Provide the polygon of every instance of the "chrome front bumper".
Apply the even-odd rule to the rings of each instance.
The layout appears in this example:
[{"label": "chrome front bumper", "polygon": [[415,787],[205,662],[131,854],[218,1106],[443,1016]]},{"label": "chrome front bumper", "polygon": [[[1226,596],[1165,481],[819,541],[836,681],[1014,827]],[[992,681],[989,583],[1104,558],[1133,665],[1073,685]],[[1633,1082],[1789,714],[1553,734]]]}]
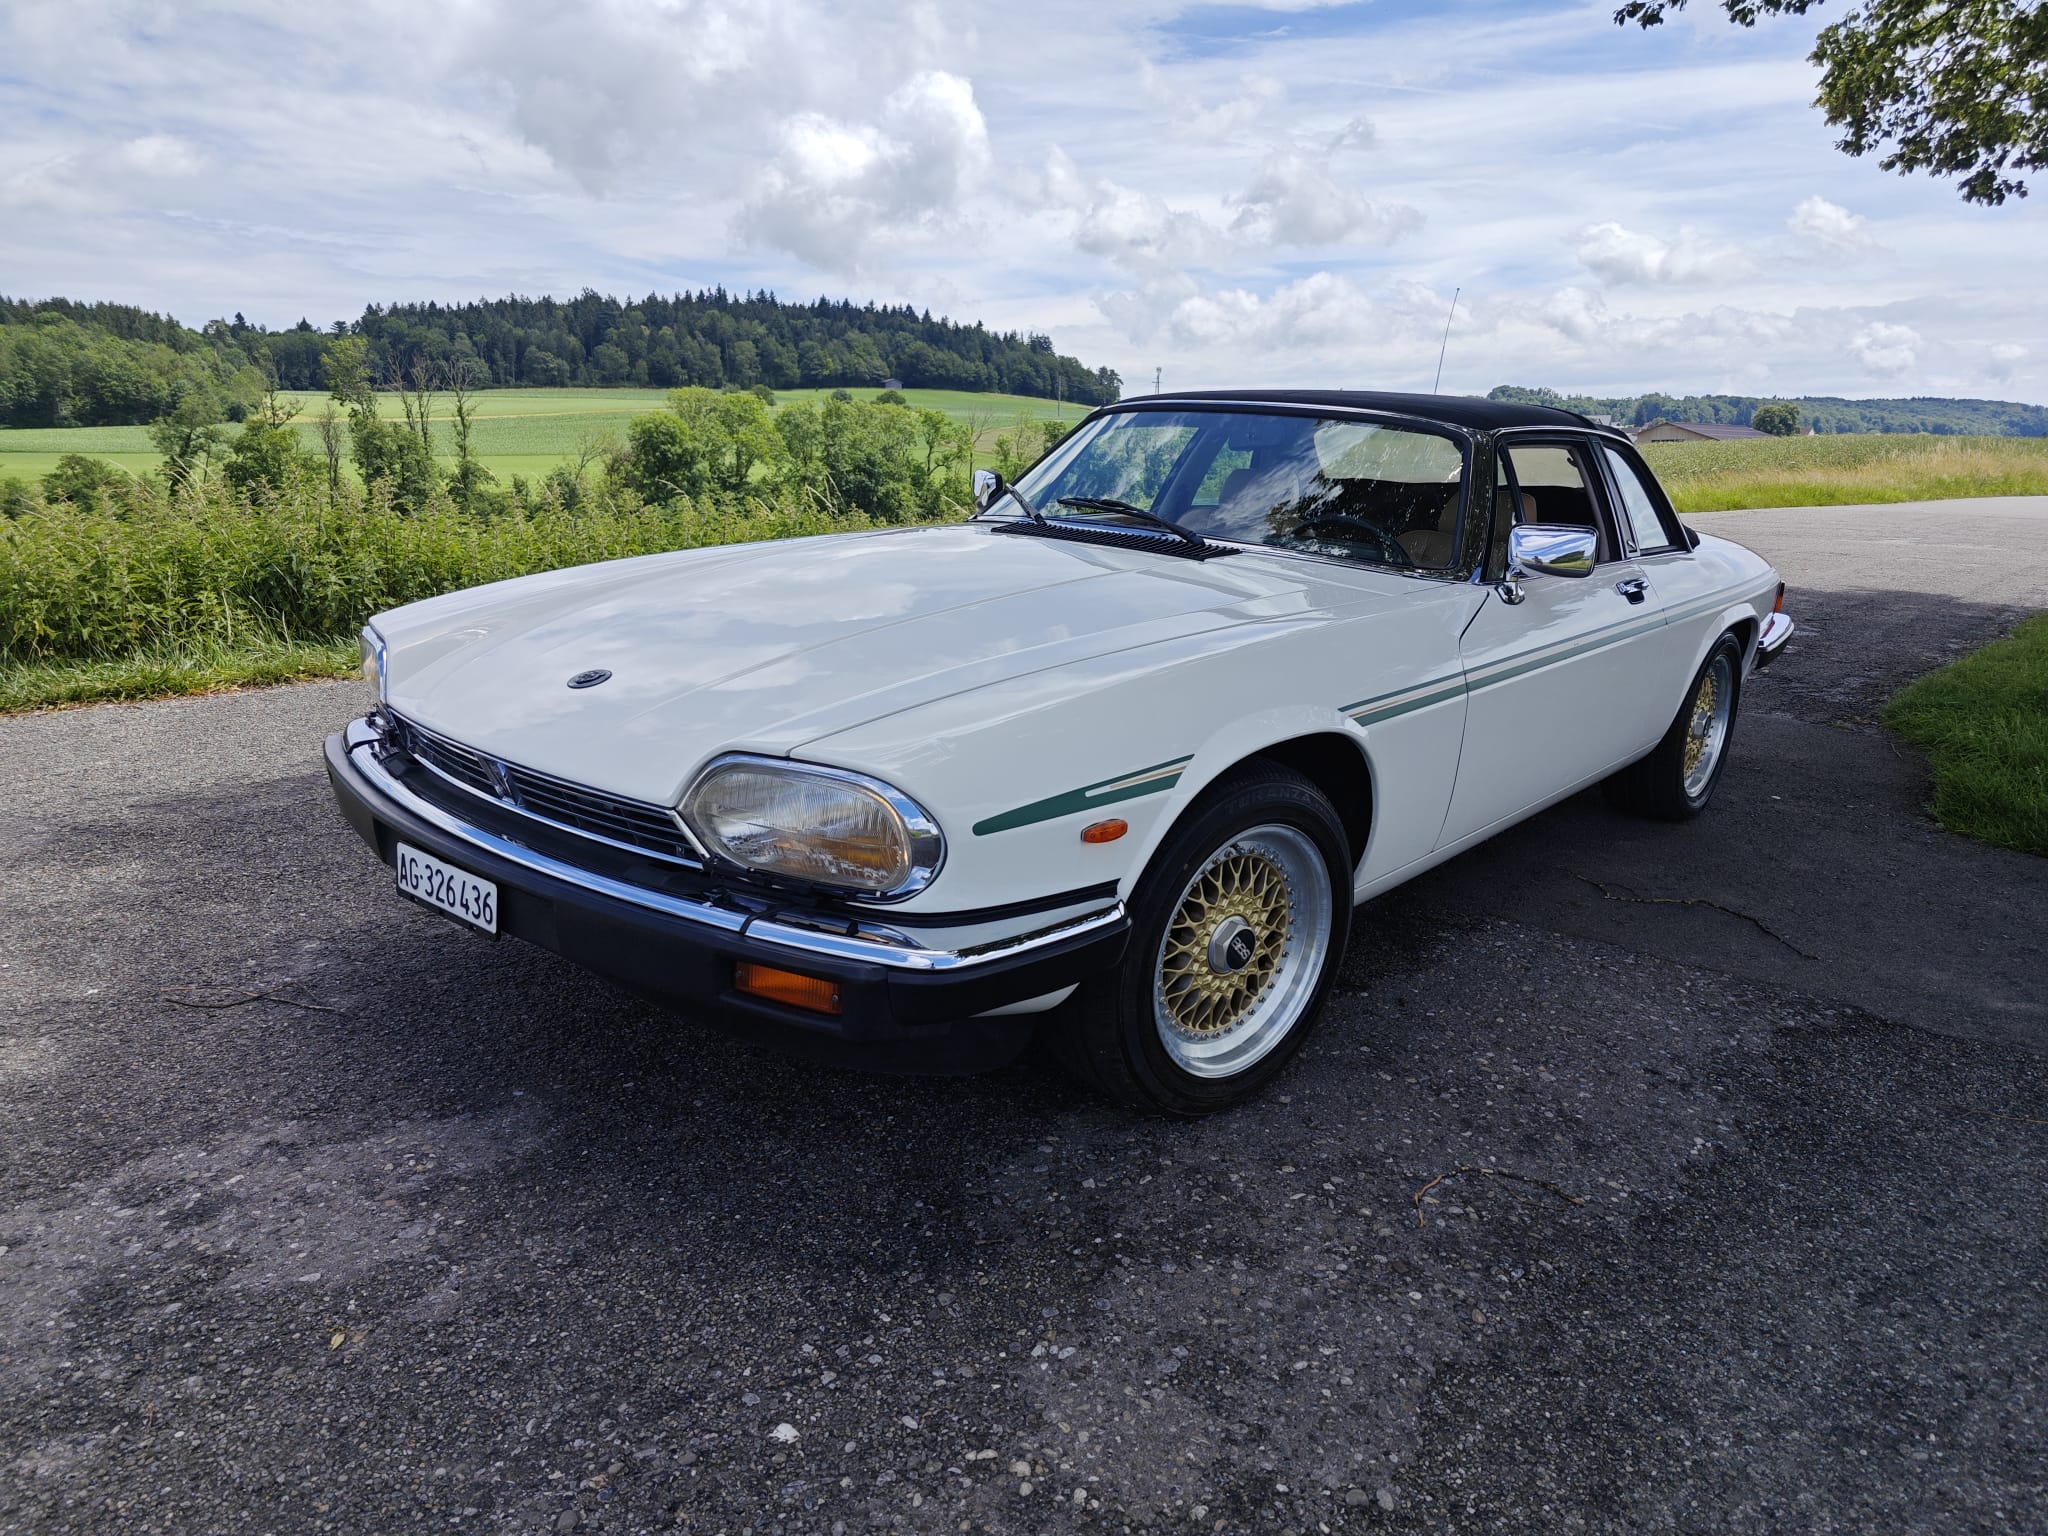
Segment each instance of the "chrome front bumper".
[{"label": "chrome front bumper", "polygon": [[1773,612],[1766,617],[1758,638],[1752,670],[1760,670],[1770,665],[1782,651],[1794,632],[1794,621],[1783,612]]},{"label": "chrome front bumper", "polygon": [[1118,901],[1021,932],[993,934],[977,943],[955,948],[927,947],[898,929],[824,913],[811,920],[785,906],[748,905],[715,896],[687,897],[628,883],[542,852],[464,818],[412,791],[388,768],[381,755],[382,737],[365,719],[352,722],[340,739],[347,763],[365,787],[394,810],[484,854],[541,877],[669,919],[700,926],[707,938],[727,938],[780,948],[793,958],[857,963],[923,974],[957,973],[994,967],[1093,937],[1122,932],[1126,924],[1123,904]]}]

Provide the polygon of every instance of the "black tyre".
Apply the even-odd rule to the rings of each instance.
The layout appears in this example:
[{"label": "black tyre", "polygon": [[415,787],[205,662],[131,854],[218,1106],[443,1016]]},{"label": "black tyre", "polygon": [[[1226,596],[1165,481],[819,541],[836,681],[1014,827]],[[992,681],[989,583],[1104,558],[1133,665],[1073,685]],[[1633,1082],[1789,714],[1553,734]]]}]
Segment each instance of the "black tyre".
[{"label": "black tyre", "polygon": [[1228,1108],[1259,1092],[1298,1051],[1327,1001],[1348,937],[1351,912],[1350,856],[1342,823],[1325,795],[1303,775],[1277,765],[1257,764],[1229,775],[1203,797],[1159,849],[1131,900],[1132,938],[1122,967],[1088,982],[1048,1023],[1047,1040],[1056,1058],[1081,1081],[1130,1107],[1190,1117]]},{"label": "black tyre", "polygon": [[1743,644],[1733,632],[1721,636],[1693,680],[1684,702],[1658,746],[1647,756],[1607,780],[1608,797],[1620,807],[1655,819],[1688,820],[1707,808],[1729,757],[1739,702]]}]

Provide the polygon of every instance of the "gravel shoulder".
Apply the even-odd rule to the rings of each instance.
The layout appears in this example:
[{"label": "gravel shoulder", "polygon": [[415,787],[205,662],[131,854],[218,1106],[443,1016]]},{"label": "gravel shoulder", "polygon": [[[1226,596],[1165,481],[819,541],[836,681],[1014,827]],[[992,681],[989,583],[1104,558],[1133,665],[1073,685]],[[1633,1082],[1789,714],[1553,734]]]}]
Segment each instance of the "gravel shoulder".
[{"label": "gravel shoulder", "polygon": [[2040,1374],[2048,1269],[2048,884],[2039,861],[1974,846],[1931,827],[1919,766],[1871,723],[1889,688],[2048,601],[2048,501],[1703,515],[1698,525],[1759,547],[1787,573],[1801,634],[1748,697],[1722,801],[1693,828],[1643,827],[1584,795],[1366,908],[1329,1020],[1274,1095],[1200,1126],[1132,1121],[1031,1065],[963,1082],[870,1078],[786,1061],[653,1010],[539,951],[484,943],[398,901],[330,806],[316,748],[355,697],[336,684],[0,720],[0,1531],[1111,1531],[1116,1530],[2013,1530],[2048,1526],[2048,1393]]}]

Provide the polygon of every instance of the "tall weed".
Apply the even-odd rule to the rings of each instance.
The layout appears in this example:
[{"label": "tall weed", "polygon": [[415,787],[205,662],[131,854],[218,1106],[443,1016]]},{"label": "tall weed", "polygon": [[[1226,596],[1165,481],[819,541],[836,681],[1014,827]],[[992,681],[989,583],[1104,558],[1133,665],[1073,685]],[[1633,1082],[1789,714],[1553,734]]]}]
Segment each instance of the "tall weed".
[{"label": "tall weed", "polygon": [[316,486],[249,502],[215,481],[172,492],[150,484],[82,506],[57,501],[0,520],[0,662],[104,659],[155,647],[329,640],[351,635],[374,612],[441,592],[558,567],[646,553],[870,527],[862,516],[837,517],[793,499],[711,498],[647,506],[628,496],[590,498],[572,511],[550,496],[495,516],[469,515],[439,496],[417,515],[401,515],[384,496],[344,485],[335,499]]}]

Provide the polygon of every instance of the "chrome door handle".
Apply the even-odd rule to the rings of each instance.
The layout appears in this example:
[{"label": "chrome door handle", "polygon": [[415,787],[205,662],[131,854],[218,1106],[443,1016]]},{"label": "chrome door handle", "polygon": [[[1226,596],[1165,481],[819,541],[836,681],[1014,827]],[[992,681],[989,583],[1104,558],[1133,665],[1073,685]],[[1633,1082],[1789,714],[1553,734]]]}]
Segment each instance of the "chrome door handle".
[{"label": "chrome door handle", "polygon": [[1616,590],[1632,604],[1640,604],[1645,600],[1647,593],[1647,583],[1644,578],[1634,577],[1616,582]]}]

